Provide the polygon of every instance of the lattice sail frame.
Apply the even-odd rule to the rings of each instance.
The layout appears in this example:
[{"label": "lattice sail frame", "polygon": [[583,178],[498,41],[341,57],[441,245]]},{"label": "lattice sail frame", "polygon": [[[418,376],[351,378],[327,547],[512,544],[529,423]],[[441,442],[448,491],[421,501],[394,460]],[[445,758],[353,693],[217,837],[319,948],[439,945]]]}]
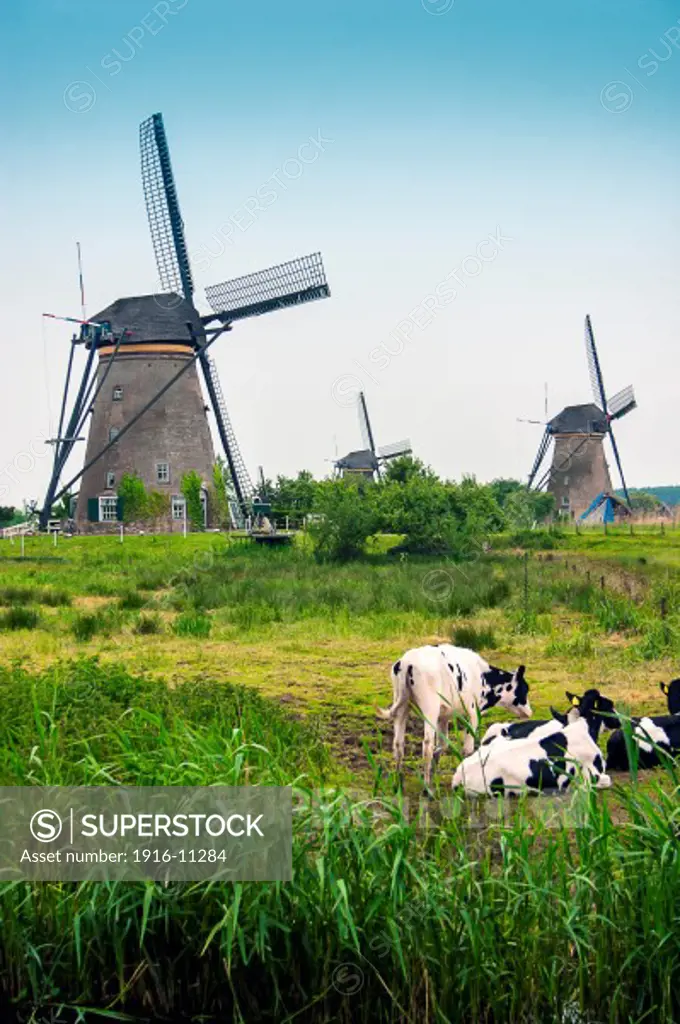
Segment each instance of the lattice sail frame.
[{"label": "lattice sail frame", "polygon": [[208,302],[221,319],[230,321],[257,316],[276,310],[328,297],[330,293],[320,251],[248,275],[207,287],[205,291]]},{"label": "lattice sail frame", "polygon": [[194,289],[183,226],[162,115],[158,112],[142,122],[139,131],[142,183],[156,262],[163,290],[183,295],[190,302]]}]

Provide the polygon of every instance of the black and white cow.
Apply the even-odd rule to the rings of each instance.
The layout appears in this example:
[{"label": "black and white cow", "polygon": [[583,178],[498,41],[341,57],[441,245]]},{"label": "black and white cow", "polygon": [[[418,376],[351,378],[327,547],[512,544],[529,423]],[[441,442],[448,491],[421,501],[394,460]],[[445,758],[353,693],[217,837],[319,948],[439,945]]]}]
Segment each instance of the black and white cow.
[{"label": "black and white cow", "polygon": [[[566,690],[566,696],[571,705],[564,715],[551,707],[552,718],[548,720],[536,720],[517,722],[498,722],[491,725],[482,739],[481,746],[486,746],[500,737],[514,739],[520,739],[529,736],[538,728],[542,728],[542,735],[546,735],[551,731],[557,731],[577,717],[585,718],[592,738],[597,742],[601,728],[613,729],[619,726],[620,722],[615,713],[614,703],[595,689],[588,689],[581,697]],[[550,726],[547,732],[544,726]]]},{"label": "black and white cow", "polygon": [[522,717],[529,717],[532,713],[528,698],[528,688],[523,664],[513,673],[492,666],[476,652],[448,644],[429,645],[409,650],[392,666],[393,703],[389,709],[375,708],[380,717],[394,722],[393,750],[397,772],[402,768],[405,733],[410,704],[417,705],[424,718],[423,757],[425,785],[430,786],[437,733],[443,743],[448,736],[449,725],[454,715],[464,719],[463,753],[468,754],[474,750],[474,735],[479,725],[479,714],[494,706],[502,706]]},{"label": "black and white cow", "polygon": [[585,718],[579,717],[554,731],[550,721],[526,737],[518,739],[499,737],[463,760],[456,770],[452,782],[453,788],[463,788],[466,793],[475,795],[518,794],[524,791],[565,790],[575,778],[581,775],[599,788],[609,787],[612,781],[605,773],[603,756],[591,735]]},{"label": "black and white cow", "polygon": [[[661,683],[660,687],[667,699],[670,714],[631,720],[632,740],[638,751],[638,768],[645,769],[656,767],[664,760],[664,755],[673,758],[680,756],[680,679],[675,679],[669,684]],[[609,739],[607,747],[607,769],[613,771],[628,771],[630,766],[624,733],[622,729],[617,729]]]}]

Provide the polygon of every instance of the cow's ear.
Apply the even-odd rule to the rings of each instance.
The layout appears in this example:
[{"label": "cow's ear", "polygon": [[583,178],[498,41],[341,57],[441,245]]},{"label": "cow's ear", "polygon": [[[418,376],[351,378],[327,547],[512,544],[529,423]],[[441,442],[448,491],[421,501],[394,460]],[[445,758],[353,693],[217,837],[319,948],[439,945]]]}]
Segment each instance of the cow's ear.
[{"label": "cow's ear", "polygon": [[568,720],[566,715],[563,714],[558,711],[551,705],[550,710],[552,718],[558,721],[561,725],[566,725]]},{"label": "cow's ear", "polygon": [[664,695],[668,695],[669,690],[669,686],[665,682],[661,682],[660,684],[660,688]]},{"label": "cow's ear", "polygon": [[566,697],[574,707],[579,707],[581,702],[581,698],[577,695],[573,694],[566,690]]},{"label": "cow's ear", "polygon": [[525,669],[525,665],[521,664],[518,668],[516,672],[516,679],[521,679],[524,677]]}]

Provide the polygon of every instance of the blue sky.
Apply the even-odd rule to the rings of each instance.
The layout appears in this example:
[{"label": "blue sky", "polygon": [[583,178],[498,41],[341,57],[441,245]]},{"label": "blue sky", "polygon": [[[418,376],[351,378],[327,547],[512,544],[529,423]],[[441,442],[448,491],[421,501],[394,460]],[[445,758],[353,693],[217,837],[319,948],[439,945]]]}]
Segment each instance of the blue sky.
[{"label": "blue sky", "polygon": [[[640,407],[619,426],[618,438],[630,484],[677,483],[678,139],[675,127],[680,69],[680,3],[627,0],[346,0],[342,2],[198,0],[40,0],[1,11],[3,111],[1,292],[5,362],[0,440],[2,478],[0,504],[42,495],[49,460],[16,459],[54,429],[70,331],[40,318],[43,311],[77,315],[79,305],[74,241],[82,242],[89,314],[121,296],[158,289],[139,181],[138,122],[156,110],[164,114],[200,303],[204,286],[321,248],[333,293],[331,300],[240,325],[216,347],[217,366],[250,471],[262,462],[269,476],[306,467],[322,475],[334,454],[360,445],[355,410],[342,396],[364,385],[379,444],[410,436],[416,452],[445,477],[526,475],[541,431],[516,419],[542,416],[544,383],[548,382],[549,412],[590,398],[583,345],[583,316],[591,313],[609,390],[634,383]],[[404,340],[404,323],[450,274],[458,275],[457,296]],[[249,219],[243,204],[277,174],[276,201]],[[507,242],[477,270],[476,248],[499,230]],[[321,134],[316,160],[296,170],[299,148]],[[395,353],[385,366],[370,355],[384,340]]]}]

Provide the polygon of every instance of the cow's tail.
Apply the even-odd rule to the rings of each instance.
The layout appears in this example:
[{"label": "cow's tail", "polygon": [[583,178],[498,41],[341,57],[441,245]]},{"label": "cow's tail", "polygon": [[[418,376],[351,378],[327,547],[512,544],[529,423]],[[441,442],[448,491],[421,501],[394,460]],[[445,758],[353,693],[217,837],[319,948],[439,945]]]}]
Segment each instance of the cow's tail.
[{"label": "cow's tail", "polygon": [[389,709],[375,708],[377,715],[384,720],[393,720],[399,711],[407,705],[410,699],[410,694],[413,684],[413,665],[409,663],[406,667],[401,661],[397,661],[392,667],[391,673],[393,688],[393,702]]}]

